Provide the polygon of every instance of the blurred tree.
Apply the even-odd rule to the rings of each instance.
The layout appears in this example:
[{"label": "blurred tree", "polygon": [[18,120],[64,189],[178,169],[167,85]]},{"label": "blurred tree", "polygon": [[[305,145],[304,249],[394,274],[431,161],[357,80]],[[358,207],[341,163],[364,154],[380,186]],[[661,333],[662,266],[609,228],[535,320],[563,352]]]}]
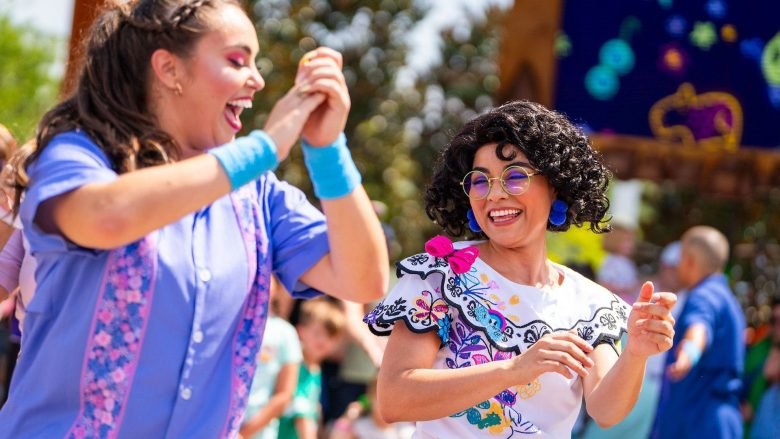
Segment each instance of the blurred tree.
[{"label": "blurred tree", "polygon": [[[363,175],[363,182],[371,198],[383,202],[388,208],[383,220],[393,225],[404,256],[419,251],[425,239],[438,230],[425,215],[422,200],[423,187],[428,182],[434,159],[451,134],[466,120],[492,105],[491,95],[498,85],[496,58],[498,29],[490,21],[499,19],[497,9],[474,17],[475,22],[454,23],[443,32],[442,64],[423,74],[406,86],[399,86],[396,79],[405,68],[408,52],[408,35],[426,12],[420,2],[412,0],[333,0],[265,0],[254,2],[253,12],[260,41],[260,55],[257,61],[268,87],[259,94],[254,109],[247,113],[248,128],[262,127],[274,102],[292,86],[298,62],[305,52],[322,45],[338,49],[344,55],[344,72],[350,88],[352,106],[346,132],[354,158]],[[310,183],[298,148],[279,170],[280,176],[311,194]]]},{"label": "blurred tree", "polygon": [[503,10],[497,7],[491,7],[482,14],[465,18],[444,28],[442,32],[442,62],[419,76],[416,86],[417,92],[424,98],[421,110],[406,122],[407,134],[413,147],[412,152],[414,159],[424,170],[430,170],[442,149],[465,122],[494,106],[493,96],[499,86],[498,65],[498,45],[500,28],[497,24],[502,22]]},{"label": "blurred tree", "polygon": [[56,47],[56,39],[24,26],[12,23],[9,17],[0,10],[0,57],[2,64],[0,71],[0,122],[7,126],[21,142],[33,135],[36,124],[42,115],[56,100],[58,80],[52,72],[56,54],[52,47]]}]

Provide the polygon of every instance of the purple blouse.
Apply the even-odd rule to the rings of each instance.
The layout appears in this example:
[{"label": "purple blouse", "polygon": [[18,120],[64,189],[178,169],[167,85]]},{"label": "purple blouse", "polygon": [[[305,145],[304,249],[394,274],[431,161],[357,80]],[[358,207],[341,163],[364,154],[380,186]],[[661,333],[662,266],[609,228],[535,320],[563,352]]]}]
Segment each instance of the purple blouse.
[{"label": "purple blouse", "polygon": [[22,350],[6,404],[0,413],[0,438],[37,437],[116,437],[129,438],[234,437],[242,419],[267,316],[269,278],[272,272],[298,297],[307,297],[318,293],[297,280],[328,252],[325,218],[299,191],[268,172],[255,182],[123,248],[105,251],[80,247],[60,235],[44,233],[33,221],[39,203],[89,183],[109,182],[117,177],[105,155],[83,132],[72,132],[56,136],[29,170],[31,183],[20,209],[25,232],[37,262],[37,292],[27,307]]}]

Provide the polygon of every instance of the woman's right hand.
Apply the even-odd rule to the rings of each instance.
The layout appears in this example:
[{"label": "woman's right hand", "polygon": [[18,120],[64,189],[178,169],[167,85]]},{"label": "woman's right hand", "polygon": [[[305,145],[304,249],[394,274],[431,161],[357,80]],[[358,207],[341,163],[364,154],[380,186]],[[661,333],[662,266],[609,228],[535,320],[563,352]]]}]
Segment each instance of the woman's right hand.
[{"label": "woman's right hand", "polygon": [[595,365],[588,355],[594,348],[580,337],[571,332],[557,332],[546,334],[523,353],[513,358],[516,370],[532,374],[528,382],[547,372],[553,372],[558,373],[569,379],[573,378],[571,371],[573,371],[583,378],[589,374],[587,369]]},{"label": "woman's right hand", "polygon": [[276,102],[269,116],[263,129],[275,142],[277,149],[277,156],[280,162],[288,156],[291,149],[300,136],[303,128],[312,112],[327,98],[323,93],[303,93],[300,85],[295,85],[283,97]]}]

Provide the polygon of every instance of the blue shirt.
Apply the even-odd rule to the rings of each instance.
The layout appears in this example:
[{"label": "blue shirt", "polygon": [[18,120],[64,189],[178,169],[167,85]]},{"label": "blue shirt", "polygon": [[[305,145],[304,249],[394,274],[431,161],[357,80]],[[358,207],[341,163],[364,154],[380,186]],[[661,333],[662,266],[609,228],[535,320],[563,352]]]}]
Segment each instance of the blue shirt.
[{"label": "blue shirt", "polygon": [[740,306],[728,285],[728,281],[723,274],[712,274],[691,289],[675,328],[674,346],[667,358],[667,367],[676,360],[675,352],[690,326],[701,323],[706,329],[707,337],[705,349],[698,363],[679,381],[673,381],[665,374],[656,419],[654,437],[666,438],[681,437],[733,438],[742,436],[742,423],[738,405],[744,365],[744,341],[745,320]]},{"label": "blue shirt", "polygon": [[269,278],[273,270],[287,289],[305,297],[317,293],[298,283],[299,277],[328,252],[325,220],[299,190],[276,179],[272,173],[126,247],[107,251],[79,247],[58,234],[46,234],[33,222],[39,203],[87,184],[113,181],[117,176],[104,153],[83,133],[71,132],[56,136],[29,170],[31,183],[20,209],[24,230],[38,264],[36,272],[37,292],[27,308],[22,349],[7,404],[0,413],[0,438],[37,437],[109,437],[132,438],[231,437],[240,425],[267,316]]}]

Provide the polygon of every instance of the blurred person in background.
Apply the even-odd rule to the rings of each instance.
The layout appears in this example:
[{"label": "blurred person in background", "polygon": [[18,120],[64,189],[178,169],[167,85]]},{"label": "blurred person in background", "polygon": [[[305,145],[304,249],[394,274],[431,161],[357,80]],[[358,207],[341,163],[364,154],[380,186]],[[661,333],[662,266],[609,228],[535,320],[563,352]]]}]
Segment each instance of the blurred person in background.
[{"label": "blurred person in background", "polygon": [[367,392],[355,401],[349,404],[346,410],[334,423],[327,439],[412,439],[415,429],[413,424],[404,422],[391,424],[384,421],[379,411],[376,399],[376,381],[372,380],[367,386]]},{"label": "blurred person in background", "polygon": [[[603,439],[648,438],[651,432],[655,416],[668,353],[651,356],[648,360],[641,391],[634,407],[624,420],[612,427],[605,429],[594,422],[588,422],[582,439]],[[681,244],[678,240],[665,246],[660,255],[658,263],[658,270],[651,280],[660,291],[669,291],[677,294],[678,301],[671,310],[672,314],[676,319],[681,309],[680,304],[679,281],[677,272],[680,259]],[[628,338],[626,334],[620,339],[623,344],[628,343]]]},{"label": "blurred person in background", "polygon": [[[611,231],[603,236],[603,247],[607,254],[596,274],[596,281],[610,291],[616,294],[628,303],[634,303],[640,284],[636,264],[632,258],[636,245],[636,228],[620,222],[613,222]],[[657,291],[671,291],[673,290],[662,289],[656,285]]]},{"label": "blurred person in background", "polygon": [[[19,325],[14,315],[16,311],[16,297],[12,295],[13,289],[0,289],[0,406],[1,408],[9,392],[11,378],[19,351],[20,341]],[[0,249],[3,249],[15,231],[11,205],[12,195],[6,183],[7,177],[6,164],[11,156],[17,149],[17,141],[5,125],[0,124],[0,171],[0,211]]]},{"label": "blurred person in background", "polygon": [[761,368],[761,377],[764,381],[765,389],[761,394],[759,401],[755,406],[755,412],[749,432],[749,439],[777,439],[780,435],[780,298],[775,297],[772,303],[770,322],[771,327],[768,339],[772,344]]},{"label": "blurred person in background", "polygon": [[742,310],[723,272],[729,257],[729,243],[722,233],[710,226],[697,226],[686,231],[682,238],[681,258],[678,268],[680,287],[688,291],[686,301],[679,316],[673,348],[667,358],[667,367],[662,386],[652,438],[742,438],[743,432],[740,404],[745,348],[744,336],[745,322]]},{"label": "blurred person in background", "polygon": [[285,410],[279,422],[279,438],[288,439],[316,439],[321,430],[322,418],[320,400],[322,389],[321,365],[324,359],[331,355],[339,345],[344,334],[346,322],[343,308],[339,302],[329,298],[322,297],[302,302],[298,321],[295,326],[300,340],[302,351],[302,361],[299,368],[298,380],[292,400]]}]

